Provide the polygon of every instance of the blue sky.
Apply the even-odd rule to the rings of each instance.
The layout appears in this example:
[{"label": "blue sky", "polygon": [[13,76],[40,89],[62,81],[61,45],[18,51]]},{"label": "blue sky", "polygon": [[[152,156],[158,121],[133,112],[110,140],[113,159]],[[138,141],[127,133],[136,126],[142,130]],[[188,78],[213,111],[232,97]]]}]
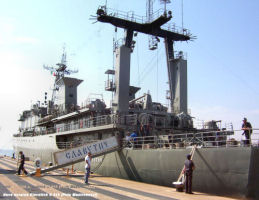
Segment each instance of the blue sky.
[{"label": "blue sky", "polygon": [[[46,64],[52,66],[59,62],[63,46],[65,42],[68,55],[68,64],[73,69],[78,69],[79,73],[74,76],[85,80],[79,87],[78,104],[87,99],[89,93],[103,93],[108,105],[108,100],[111,94],[104,92],[105,70],[112,67],[113,63],[112,42],[115,36],[114,29],[111,25],[98,23],[92,24],[93,20],[89,20],[90,15],[95,15],[98,6],[104,4],[105,0],[96,1],[92,0],[42,0],[13,0],[5,1],[1,0],[0,5],[0,44],[1,78],[0,133],[4,136],[0,147],[10,146],[11,135],[17,131],[19,114],[25,109],[30,108],[31,103],[43,99],[45,90],[49,93],[53,80],[49,72],[43,69],[42,65]],[[235,129],[239,129],[245,115],[253,126],[259,128],[259,83],[259,69],[257,60],[259,51],[259,27],[259,2],[255,0],[223,0],[213,1],[197,0],[193,1],[183,0],[184,20],[184,27],[191,30],[192,34],[198,37],[194,42],[180,42],[175,45],[175,50],[181,50],[187,53],[188,63],[188,103],[192,116],[202,120],[221,119],[227,122],[233,122]],[[136,39],[137,44],[132,55],[131,64],[131,84],[143,87],[138,96],[150,90],[154,101],[159,101],[166,104],[165,95],[167,88],[167,74],[163,40],[159,44],[159,48],[155,51],[148,51],[148,37],[139,33]],[[134,10],[136,14],[145,16],[146,11],[146,0],[121,1],[117,0],[107,0],[109,7],[125,11]],[[175,0],[167,6],[173,13],[173,21],[181,27],[182,22],[181,7],[181,0]],[[154,11],[164,7],[156,0],[154,6]],[[123,31],[118,31],[116,38],[121,38]]]}]

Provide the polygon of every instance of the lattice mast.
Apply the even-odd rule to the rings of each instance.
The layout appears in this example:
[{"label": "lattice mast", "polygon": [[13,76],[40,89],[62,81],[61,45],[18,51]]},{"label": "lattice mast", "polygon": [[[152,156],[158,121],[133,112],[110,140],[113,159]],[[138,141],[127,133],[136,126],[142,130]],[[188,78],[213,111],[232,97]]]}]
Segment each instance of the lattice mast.
[{"label": "lattice mast", "polygon": [[69,75],[73,73],[78,73],[78,70],[73,70],[67,69],[67,55],[65,49],[65,47],[63,47],[63,51],[61,59],[61,62],[56,64],[59,67],[50,67],[46,65],[43,65],[43,68],[50,71],[52,75],[56,76],[55,77],[54,88],[51,90],[53,90],[52,95],[51,101],[54,103],[56,99],[56,92],[59,89],[57,83],[62,77],[65,77],[65,75]]},{"label": "lattice mast", "polygon": [[[153,20],[153,6],[154,0],[147,0],[146,3],[146,11],[147,23],[151,23]],[[157,49],[158,45],[158,41],[155,36],[149,35],[148,36],[148,42],[149,48],[150,50],[154,50]]]},{"label": "lattice mast", "polygon": [[164,12],[166,12],[167,11],[166,6],[166,4],[168,4],[172,2],[169,0],[160,0],[160,3],[163,4],[164,4]]}]

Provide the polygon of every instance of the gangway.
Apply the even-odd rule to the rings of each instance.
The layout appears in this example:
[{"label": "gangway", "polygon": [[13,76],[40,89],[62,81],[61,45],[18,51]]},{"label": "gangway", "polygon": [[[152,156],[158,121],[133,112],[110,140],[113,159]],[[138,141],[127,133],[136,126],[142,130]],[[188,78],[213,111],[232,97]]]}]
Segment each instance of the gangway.
[{"label": "gangway", "polygon": [[[120,150],[122,148],[120,144],[120,142],[116,136],[101,140],[100,140],[96,142],[86,144],[78,146],[78,147],[71,148],[61,151],[56,152],[54,153],[54,157],[55,165],[42,169],[41,168],[41,173],[45,173],[51,171],[71,165],[77,163],[84,161],[85,157],[88,153],[89,152],[91,152],[92,156],[92,158],[100,156],[109,153]],[[35,175],[37,171],[33,171],[29,173],[31,174],[29,175]]]}]

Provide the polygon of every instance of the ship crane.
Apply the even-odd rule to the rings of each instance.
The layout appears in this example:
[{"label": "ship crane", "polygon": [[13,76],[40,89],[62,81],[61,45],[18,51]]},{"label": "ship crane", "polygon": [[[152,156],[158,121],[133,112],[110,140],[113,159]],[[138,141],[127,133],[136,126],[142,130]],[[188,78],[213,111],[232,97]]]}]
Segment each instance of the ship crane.
[{"label": "ship crane", "polygon": [[[136,32],[143,33],[151,36],[151,39],[159,41],[159,37],[164,39],[166,52],[169,86],[171,112],[177,114],[183,113],[188,115],[187,110],[187,61],[182,59],[179,57],[175,57],[174,52],[173,43],[179,41],[186,41],[195,39],[186,28],[177,28],[175,25],[166,27],[163,26],[172,19],[172,12],[166,10],[166,4],[171,1],[165,0],[161,0],[165,5],[165,10],[160,16],[155,19],[152,18],[152,5],[152,0],[147,1],[148,4],[147,13],[149,20],[145,21],[136,17],[132,16],[127,13],[117,12],[110,11],[106,6],[98,7],[96,20],[103,23],[108,23],[118,28],[122,28],[126,31],[122,45],[117,47],[116,52],[115,88],[115,96],[112,104],[114,112],[121,113],[127,113],[129,108],[130,78],[130,55],[133,51],[135,41],[132,40]],[[153,49],[158,45],[154,44]]]}]

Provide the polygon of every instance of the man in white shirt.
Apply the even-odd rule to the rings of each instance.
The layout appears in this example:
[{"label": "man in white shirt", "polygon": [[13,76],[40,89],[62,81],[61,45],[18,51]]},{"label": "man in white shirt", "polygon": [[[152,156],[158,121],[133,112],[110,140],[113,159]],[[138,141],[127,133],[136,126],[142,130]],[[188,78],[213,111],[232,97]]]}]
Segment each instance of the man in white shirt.
[{"label": "man in white shirt", "polygon": [[85,164],[86,162],[85,167],[86,171],[85,174],[85,183],[88,184],[88,179],[90,175],[91,161],[92,157],[91,156],[91,152],[88,152],[88,154],[85,158]]}]

